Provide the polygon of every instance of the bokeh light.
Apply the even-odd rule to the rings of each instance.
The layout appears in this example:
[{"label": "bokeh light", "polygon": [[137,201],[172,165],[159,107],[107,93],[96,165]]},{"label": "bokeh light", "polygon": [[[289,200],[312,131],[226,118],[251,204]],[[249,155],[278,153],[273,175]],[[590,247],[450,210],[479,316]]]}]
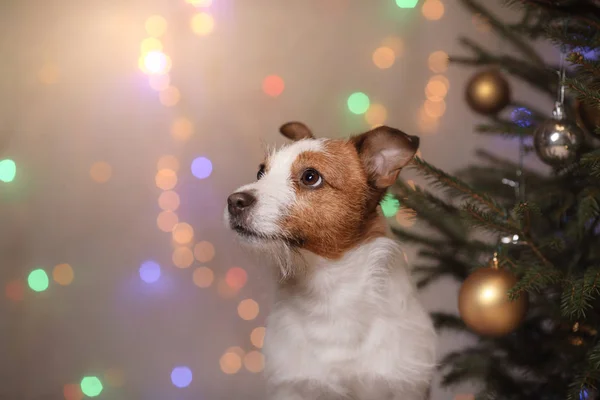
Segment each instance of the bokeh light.
[{"label": "bokeh light", "polygon": [[214,29],[215,22],[213,17],[211,14],[204,12],[200,12],[192,17],[191,24],[191,28],[194,33],[198,35],[203,36],[210,34]]},{"label": "bokeh light", "polygon": [[171,232],[178,223],[179,221],[177,214],[171,211],[163,211],[158,215],[157,220],[157,225],[161,231],[166,232]]},{"label": "bokeh light", "polygon": [[432,76],[429,81],[432,82],[440,82],[445,86],[446,90],[447,91],[448,91],[450,87],[450,83],[447,77],[443,75],[438,74],[433,76]]},{"label": "bokeh light", "polygon": [[194,255],[197,260],[202,263],[205,263],[210,261],[214,258],[215,254],[215,249],[212,243],[206,241],[202,241],[197,243],[194,247]]},{"label": "bokeh light", "polygon": [[425,0],[425,1],[422,7],[422,13],[424,17],[428,20],[433,21],[441,19],[444,14],[445,9],[443,3],[439,0]]},{"label": "bokeh light", "polygon": [[159,171],[163,169],[168,169],[178,173],[180,167],[180,163],[178,159],[178,158],[172,155],[164,155],[159,158],[159,159],[157,163],[157,170]]},{"label": "bokeh light", "polygon": [[165,90],[170,87],[170,82],[171,80],[169,75],[165,73],[166,74],[154,74],[149,76],[148,78],[149,82],[149,86],[154,90],[159,92]]},{"label": "bokeh light", "polygon": [[159,197],[158,202],[159,206],[162,210],[173,211],[177,210],[180,204],[180,197],[176,192],[172,191],[163,191]]},{"label": "bokeh light", "polygon": [[431,71],[435,73],[441,73],[447,71],[449,58],[447,53],[443,51],[435,51],[429,55],[428,60],[428,66]]},{"label": "bokeh light", "polygon": [[198,267],[193,273],[192,278],[195,285],[201,288],[205,288],[210,287],[214,280],[214,273],[210,268],[206,267]]},{"label": "bokeh light", "polygon": [[187,3],[191,4],[196,7],[210,7],[212,4],[213,0],[186,0]]},{"label": "bokeh light", "polygon": [[169,87],[159,92],[159,99],[162,105],[166,107],[172,107],[176,105],[180,100],[180,93],[179,89],[173,86],[169,86]]},{"label": "bokeh light", "polygon": [[513,109],[511,113],[511,118],[518,126],[523,127],[528,127],[532,125],[533,121],[533,116],[531,111],[525,107],[518,107]]},{"label": "bokeh light", "polygon": [[9,159],[0,160],[0,181],[5,182],[3,183],[8,183],[12,182],[15,178],[16,174],[16,164],[13,160]]},{"label": "bokeh light", "polygon": [[361,114],[365,113],[368,109],[370,105],[370,101],[368,96],[364,93],[360,92],[355,92],[348,97],[347,104],[349,109],[352,113],[357,114]]},{"label": "bokeh light", "polygon": [[211,175],[213,168],[211,161],[205,157],[196,157],[192,162],[191,167],[191,171],[194,176],[199,179],[203,179],[207,178]]},{"label": "bokeh light", "polygon": [[112,176],[112,169],[111,165],[105,162],[101,161],[93,164],[90,169],[90,176],[95,182],[100,183],[105,183],[109,181]]},{"label": "bokeh light", "polygon": [[245,286],[247,282],[248,276],[245,270],[239,267],[233,267],[228,270],[226,274],[226,278],[225,279],[228,285],[234,288],[239,290]]},{"label": "bokeh light", "polygon": [[393,217],[398,211],[400,207],[400,203],[391,193],[387,193],[384,197],[380,204],[383,213],[386,218]]},{"label": "bokeh light", "polygon": [[371,104],[369,108],[365,114],[365,120],[372,128],[383,125],[387,118],[387,110],[383,105],[379,104]]},{"label": "bokeh light", "polygon": [[47,63],[42,66],[38,72],[38,78],[40,82],[46,85],[52,85],[57,83],[59,79],[59,70],[58,66],[53,63]]},{"label": "bokeh light", "polygon": [[158,39],[154,37],[148,37],[150,38],[146,38],[141,42],[140,49],[142,54],[146,54],[152,51],[161,51],[163,50],[163,46],[162,42]]},{"label": "bokeh light", "polygon": [[280,76],[274,75],[270,75],[265,77],[262,84],[262,88],[263,92],[272,97],[276,97],[280,95],[284,91],[285,85],[283,80]]},{"label": "bokeh light", "polygon": [[403,54],[404,50],[404,42],[401,37],[395,36],[390,36],[385,38],[382,42],[382,46],[385,47],[389,48],[394,52],[395,56],[395,57],[399,57]]},{"label": "bokeh light", "polygon": [[372,56],[373,63],[380,69],[385,69],[389,68],[393,65],[395,61],[395,57],[396,57],[394,52],[391,48],[387,47],[378,47],[374,52]]},{"label": "bokeh light", "polygon": [[154,74],[166,74],[169,69],[169,60],[168,56],[161,51],[155,50],[147,53],[144,57],[144,64],[145,68],[149,73]]},{"label": "bokeh light", "polygon": [[101,382],[98,378],[94,376],[84,377],[81,382],[80,386],[82,391],[86,396],[91,397],[95,397],[99,395],[103,390],[103,386]]},{"label": "bokeh light", "polygon": [[159,15],[155,15],[148,17],[145,23],[145,29],[149,36],[153,37],[158,38],[164,35],[167,29],[168,24],[165,18]]},{"label": "bokeh light", "polygon": [[173,121],[170,132],[173,138],[180,141],[185,141],[189,139],[193,133],[193,126],[192,122],[188,119],[184,117],[179,117]]},{"label": "bokeh light", "polygon": [[229,352],[236,354],[241,358],[243,358],[244,357],[246,353],[241,347],[237,346],[233,346],[226,349],[225,353],[231,353]]},{"label": "bokeh light", "polygon": [[446,104],[444,100],[436,101],[426,100],[423,107],[426,114],[433,118],[438,118],[442,116],[445,112],[446,108]]},{"label": "bokeh light", "polygon": [[5,289],[5,294],[8,299],[14,302],[23,301],[25,292],[25,287],[24,283],[20,280],[11,280],[6,284]]},{"label": "bokeh light", "polygon": [[250,372],[256,373],[261,372],[264,368],[264,357],[262,353],[258,351],[254,350],[247,353],[244,357],[243,362],[246,369]]},{"label": "bokeh light", "polygon": [[139,273],[140,277],[144,282],[149,283],[153,283],[159,280],[161,274],[161,270],[160,266],[156,261],[149,260],[142,263],[139,269]]},{"label": "bokeh light", "polygon": [[439,125],[439,119],[432,117],[428,115],[423,105],[418,111],[417,116],[417,124],[420,132],[424,134],[429,134],[433,133],[438,129]]},{"label": "bokeh light", "polygon": [[53,270],[53,278],[55,282],[61,285],[65,286],[71,284],[74,278],[74,272],[72,268],[69,264],[63,263],[55,266]]},{"label": "bokeh light", "polygon": [[188,387],[191,383],[193,379],[193,375],[191,369],[185,366],[180,366],[174,368],[171,373],[171,380],[174,386],[181,388]]},{"label": "bokeh light", "polygon": [[157,187],[163,190],[169,190],[173,189],[176,185],[178,180],[176,172],[170,169],[165,168],[158,171],[155,177],[155,182]]},{"label": "bokeh light", "polygon": [[238,306],[238,315],[243,319],[247,321],[253,320],[258,316],[259,312],[259,305],[255,300],[251,299],[245,299],[240,302]]},{"label": "bokeh light", "polygon": [[220,367],[222,371],[226,374],[235,374],[241,369],[242,365],[242,360],[241,356],[237,353],[233,351],[228,351],[222,355],[219,361]]},{"label": "bokeh light", "polygon": [[219,296],[225,299],[229,299],[233,298],[237,295],[238,291],[238,290],[228,285],[225,279],[221,279],[218,281],[217,288],[217,292]]},{"label": "bokeh light", "polygon": [[396,215],[396,222],[401,226],[406,228],[414,226],[416,222],[417,214],[415,210],[406,207],[402,207]]},{"label": "bokeh light", "polygon": [[439,101],[443,100],[447,93],[447,87],[442,81],[438,80],[431,80],[426,84],[425,92],[426,98],[432,101]]},{"label": "bokeh light", "polygon": [[63,388],[63,393],[65,400],[82,400],[84,396],[84,395],[81,389],[80,385],[74,384],[66,384]]},{"label": "bokeh light", "polygon": [[182,245],[187,244],[191,242],[194,236],[194,231],[192,226],[187,223],[183,222],[177,224],[174,228],[172,232],[172,236],[175,243]]},{"label": "bokeh light", "polygon": [[174,249],[172,256],[172,260],[175,266],[179,268],[186,268],[191,266],[194,260],[193,251],[186,247],[182,246]]},{"label": "bokeh light", "polygon": [[40,292],[44,291],[48,288],[49,284],[49,279],[47,273],[42,269],[36,269],[31,272],[28,276],[28,285],[33,291]]},{"label": "bokeh light", "polygon": [[112,387],[119,388],[124,386],[125,382],[125,376],[124,371],[120,368],[109,368],[104,375],[104,380],[106,384]]},{"label": "bokeh light", "polygon": [[252,330],[250,337],[252,345],[259,349],[263,347],[266,330],[265,327],[258,327]]},{"label": "bokeh light", "polygon": [[396,3],[398,7],[403,8],[413,8],[417,6],[418,0],[396,0]]}]

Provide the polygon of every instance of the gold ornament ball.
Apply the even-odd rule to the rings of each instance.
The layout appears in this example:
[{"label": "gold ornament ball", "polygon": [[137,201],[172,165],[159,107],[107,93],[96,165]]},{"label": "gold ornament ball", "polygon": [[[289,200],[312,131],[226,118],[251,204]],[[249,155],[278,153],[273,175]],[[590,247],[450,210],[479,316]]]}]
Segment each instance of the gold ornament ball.
[{"label": "gold ornament ball", "polygon": [[528,298],[526,293],[520,295],[518,299],[511,301],[507,293],[517,281],[513,274],[503,269],[489,267],[477,270],[466,279],[460,289],[458,301],[460,316],[467,326],[476,333],[486,336],[503,336],[516,329],[524,317],[527,309]]},{"label": "gold ornament ball", "polygon": [[600,140],[600,136],[596,132],[596,128],[600,126],[600,108],[581,101],[577,101],[576,105],[576,109],[577,123],[587,134]]},{"label": "gold ornament ball", "polygon": [[476,74],[467,82],[465,97],[467,103],[474,112],[485,115],[492,115],[498,113],[510,103],[511,93],[510,87],[507,81],[499,71],[495,69],[489,69]]}]

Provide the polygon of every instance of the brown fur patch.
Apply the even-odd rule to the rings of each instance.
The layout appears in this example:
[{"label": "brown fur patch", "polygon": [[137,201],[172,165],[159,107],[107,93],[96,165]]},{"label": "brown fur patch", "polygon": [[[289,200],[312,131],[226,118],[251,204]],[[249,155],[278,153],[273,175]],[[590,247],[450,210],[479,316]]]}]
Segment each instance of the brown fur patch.
[{"label": "brown fur patch", "polygon": [[[384,193],[371,184],[353,141],[339,140],[330,140],[325,143],[325,152],[305,152],[299,155],[292,165],[291,176],[295,186],[297,201],[283,222],[283,228],[293,236],[301,239],[303,248],[323,257],[334,259],[341,257],[345,252],[362,242],[385,235],[386,227],[385,221],[376,210]],[[306,188],[300,182],[301,175],[308,167],[317,170],[325,182],[322,187],[315,189]]]}]

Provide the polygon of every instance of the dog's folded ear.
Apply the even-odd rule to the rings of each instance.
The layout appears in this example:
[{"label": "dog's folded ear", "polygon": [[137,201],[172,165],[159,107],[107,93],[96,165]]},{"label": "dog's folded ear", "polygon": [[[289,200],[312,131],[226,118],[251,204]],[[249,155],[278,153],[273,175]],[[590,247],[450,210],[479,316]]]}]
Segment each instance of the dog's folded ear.
[{"label": "dog's folded ear", "polygon": [[401,169],[409,163],[415,155],[419,147],[419,138],[416,136],[411,136],[397,129],[385,126],[381,126],[372,130],[352,138],[354,144],[369,176],[370,181],[379,189],[385,189],[391,186],[396,181]]},{"label": "dog's folded ear", "polygon": [[305,139],[310,139],[314,138],[314,137],[310,129],[303,123],[294,121],[295,122],[289,122],[285,124],[280,127],[280,133],[284,136],[294,141]]}]

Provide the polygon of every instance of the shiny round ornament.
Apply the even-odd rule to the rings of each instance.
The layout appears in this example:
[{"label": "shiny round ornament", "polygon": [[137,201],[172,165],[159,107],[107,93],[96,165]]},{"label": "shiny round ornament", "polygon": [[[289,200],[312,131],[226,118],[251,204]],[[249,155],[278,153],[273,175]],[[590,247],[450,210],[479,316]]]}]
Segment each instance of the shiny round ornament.
[{"label": "shiny round ornament", "polygon": [[589,135],[597,139],[600,139],[600,135],[596,133],[596,129],[600,127],[600,107],[596,107],[587,103],[579,101],[576,104],[577,124]]},{"label": "shiny round ornament", "polygon": [[465,97],[467,103],[474,112],[485,115],[493,115],[499,112],[510,103],[511,93],[510,87],[507,81],[501,73],[496,69],[489,69],[476,74],[467,82]]},{"label": "shiny round ornament", "polygon": [[506,270],[492,266],[480,269],[471,274],[464,282],[460,289],[458,303],[461,318],[470,329],[480,335],[495,337],[506,335],[518,327],[526,314],[528,302],[528,297],[526,293],[521,294],[518,299],[511,301],[507,294],[517,281],[513,274]]},{"label": "shiny round ornament", "polygon": [[535,150],[539,158],[545,163],[552,166],[557,166],[574,161],[578,157],[578,152],[584,140],[584,135],[580,128],[574,123],[566,119],[559,119],[553,118],[539,124],[534,133],[534,144]]}]

